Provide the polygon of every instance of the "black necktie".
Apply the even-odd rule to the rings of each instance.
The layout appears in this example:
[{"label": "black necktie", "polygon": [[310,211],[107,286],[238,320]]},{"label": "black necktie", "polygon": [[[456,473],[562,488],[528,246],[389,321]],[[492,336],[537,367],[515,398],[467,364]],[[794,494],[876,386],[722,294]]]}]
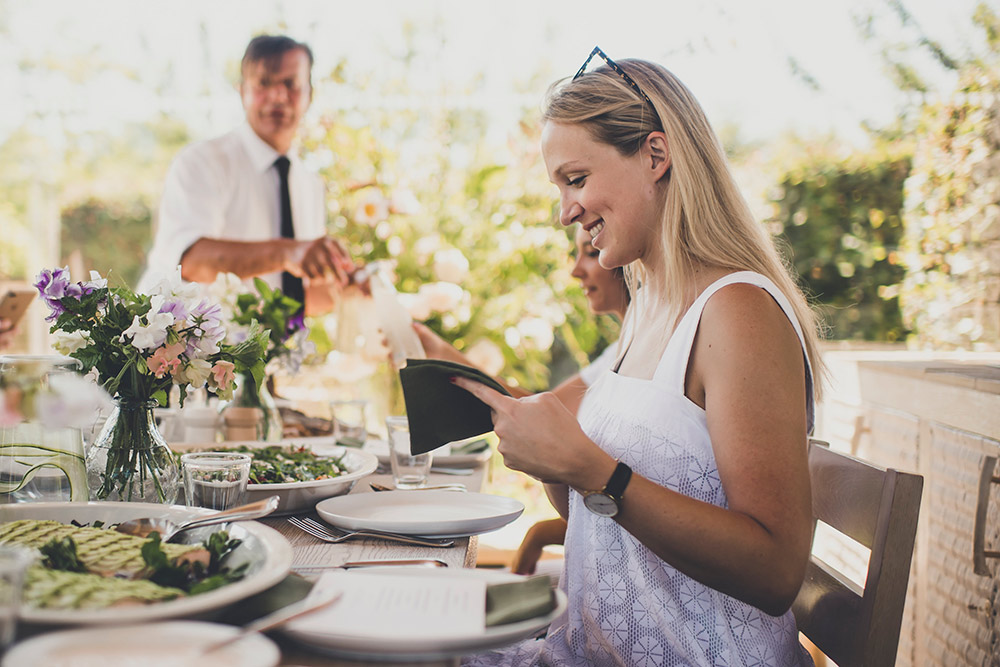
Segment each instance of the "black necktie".
[{"label": "black necktie", "polygon": [[[295,238],[292,216],[288,179],[290,160],[285,156],[280,156],[274,163],[280,177],[280,185],[281,237],[286,238]],[[282,293],[304,304],[304,291],[303,284],[301,279],[285,271],[282,275]]]}]

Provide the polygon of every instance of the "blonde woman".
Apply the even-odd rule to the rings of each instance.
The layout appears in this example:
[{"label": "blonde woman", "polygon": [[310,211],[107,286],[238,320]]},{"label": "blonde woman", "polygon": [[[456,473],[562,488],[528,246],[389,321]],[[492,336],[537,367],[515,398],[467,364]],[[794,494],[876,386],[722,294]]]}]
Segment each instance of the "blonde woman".
[{"label": "blonde woman", "polygon": [[[550,393],[515,399],[459,377],[454,381],[490,405],[505,464],[546,482],[547,493],[568,524],[565,567],[561,584],[570,600],[567,613],[553,623],[545,640],[527,642],[504,652],[471,657],[468,664],[643,665],[808,665],[789,609],[803,579],[812,534],[806,443],[813,421],[814,379],[820,370],[815,318],[763,227],[753,219],[730,173],[723,151],[696,99],[670,72],[656,64],[639,60],[613,61],[596,48],[575,78],[555,84],[545,103],[542,151],[550,177],[560,191],[562,224],[576,224],[589,233],[604,268],[625,267],[635,296],[624,325],[620,359],[589,388],[578,418]],[[586,66],[596,54],[605,64],[587,73]]]}]

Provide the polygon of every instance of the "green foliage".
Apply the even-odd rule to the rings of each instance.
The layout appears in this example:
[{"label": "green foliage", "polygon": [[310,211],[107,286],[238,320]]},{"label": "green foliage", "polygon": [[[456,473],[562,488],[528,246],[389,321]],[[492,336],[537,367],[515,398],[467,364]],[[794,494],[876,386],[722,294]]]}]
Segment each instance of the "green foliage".
[{"label": "green foliage", "polygon": [[910,170],[910,158],[902,152],[893,153],[883,149],[847,158],[839,156],[829,147],[819,149],[813,146],[808,153],[794,158],[781,176],[771,196],[774,212],[768,222],[790,247],[794,268],[821,310],[834,338],[888,341],[900,340],[907,334],[900,313],[896,287],[905,274],[897,251],[903,232],[901,213],[903,202],[903,183]]},{"label": "green foliage", "polygon": [[63,256],[70,259],[71,264],[77,261],[88,270],[96,270],[104,275],[112,271],[128,284],[135,285],[145,266],[145,252],[152,242],[152,215],[148,201],[143,200],[121,201],[107,201],[91,198],[67,207],[61,211],[62,249]]},{"label": "green foliage", "polygon": [[[538,151],[537,111],[528,111],[500,149],[486,142],[490,120],[484,110],[428,107],[417,109],[365,109],[364,115],[350,109],[328,113],[306,135],[307,159],[318,166],[329,188],[330,232],[347,243],[351,255],[364,261],[388,259],[395,263],[396,287],[411,304],[411,312],[463,351],[486,345],[502,355],[504,379],[533,390],[548,388],[552,344],[557,335],[577,364],[587,363],[587,356],[617,336],[617,326],[609,320],[595,321],[575,280],[570,277],[572,241],[554,219],[556,194],[546,176]],[[343,98],[351,98],[358,91],[345,91]]]},{"label": "green foliage", "polygon": [[965,66],[957,91],[943,102],[925,105],[921,118],[912,176],[907,182],[907,232],[905,248],[908,272],[904,286],[904,314],[917,332],[914,342],[921,347],[995,349],[1000,345],[1000,187],[1000,81],[996,68],[975,63]]}]

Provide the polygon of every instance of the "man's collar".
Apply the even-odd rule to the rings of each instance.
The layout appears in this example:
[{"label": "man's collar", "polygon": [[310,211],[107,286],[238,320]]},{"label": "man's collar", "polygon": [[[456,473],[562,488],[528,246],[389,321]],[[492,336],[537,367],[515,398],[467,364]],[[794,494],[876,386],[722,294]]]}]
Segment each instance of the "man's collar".
[{"label": "man's collar", "polygon": [[[259,137],[248,123],[244,122],[237,130],[238,133],[249,156],[254,169],[259,172],[263,172],[272,166],[274,162],[281,154]],[[289,159],[294,160],[293,155],[288,155]]]}]

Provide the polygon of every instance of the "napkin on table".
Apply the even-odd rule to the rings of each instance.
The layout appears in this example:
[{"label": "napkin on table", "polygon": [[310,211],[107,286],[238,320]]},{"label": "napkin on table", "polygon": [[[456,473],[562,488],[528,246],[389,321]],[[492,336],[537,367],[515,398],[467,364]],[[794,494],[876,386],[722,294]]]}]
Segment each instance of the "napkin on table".
[{"label": "napkin on table", "polygon": [[428,452],[446,443],[465,439],[493,431],[493,426],[490,408],[470,393],[451,382],[450,377],[459,376],[477,381],[505,395],[510,395],[499,383],[477,369],[450,361],[423,359],[407,359],[407,365],[399,371],[409,425],[411,454],[419,454]]},{"label": "napkin on table", "polygon": [[486,589],[486,627],[506,624],[539,617],[550,612],[555,606],[555,597],[551,587],[551,579],[546,575],[539,575],[508,583],[489,584]]}]

